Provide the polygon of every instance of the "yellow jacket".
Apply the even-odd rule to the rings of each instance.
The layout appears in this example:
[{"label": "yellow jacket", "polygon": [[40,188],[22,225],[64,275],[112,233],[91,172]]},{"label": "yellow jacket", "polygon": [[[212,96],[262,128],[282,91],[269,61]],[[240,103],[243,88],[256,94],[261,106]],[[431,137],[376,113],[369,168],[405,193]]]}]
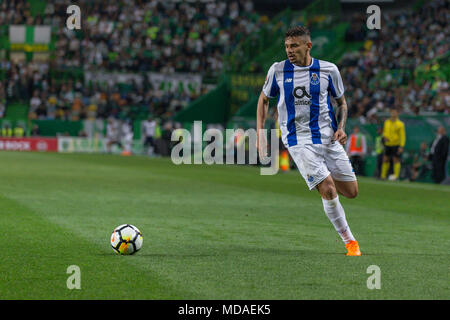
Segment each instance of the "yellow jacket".
[{"label": "yellow jacket", "polygon": [[383,132],[383,136],[388,139],[385,143],[386,146],[397,146],[404,147],[406,139],[404,123],[398,119],[394,121],[392,121],[389,117],[384,123]]}]

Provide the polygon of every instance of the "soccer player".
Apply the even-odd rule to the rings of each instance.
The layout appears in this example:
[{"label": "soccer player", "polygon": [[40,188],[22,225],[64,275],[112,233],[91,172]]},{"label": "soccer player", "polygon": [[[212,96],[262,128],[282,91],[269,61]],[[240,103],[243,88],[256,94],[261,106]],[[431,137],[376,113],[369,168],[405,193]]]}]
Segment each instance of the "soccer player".
[{"label": "soccer player", "polygon": [[398,110],[394,108],[390,110],[391,117],[384,122],[383,132],[383,136],[385,140],[385,149],[381,171],[381,179],[386,179],[389,170],[391,157],[393,162],[393,180],[398,180],[400,174],[401,166],[401,154],[402,154],[406,139],[404,123],[398,118]]},{"label": "soccer player", "polygon": [[147,153],[149,156],[153,156],[156,147],[155,142],[154,135],[155,137],[156,122],[150,115],[147,120],[142,123],[142,131],[144,139],[144,146],[147,147]]},{"label": "soccer player", "polygon": [[126,120],[122,122],[121,133],[121,139],[123,148],[122,155],[131,155],[131,151],[133,142],[133,136],[134,136],[132,124],[130,120]]},{"label": "soccer player", "polygon": [[[279,96],[277,108],[278,112],[278,120],[282,135],[282,140],[299,170],[310,190],[317,189],[321,196],[325,213],[333,225],[345,244],[348,256],[360,256],[361,252],[358,243],[352,233],[346,219],[345,211],[339,200],[338,194],[348,198],[355,198],[358,193],[358,186],[356,177],[344,148],[347,138],[345,131],[348,109],[344,95],[344,86],[337,66],[332,63],[311,57],[310,53],[312,46],[309,30],[305,27],[296,26],[288,30],[285,34],[285,49],[288,59],[283,61],[274,63],[270,68],[257,104],[257,147],[261,157],[265,157],[267,152],[266,139],[263,133],[264,125],[268,110],[269,98]],[[330,101],[330,96],[334,97],[338,104],[337,109],[338,123]]]},{"label": "soccer player", "polygon": [[116,145],[121,148],[121,145],[119,137],[120,134],[118,122],[114,119],[113,118],[109,118],[107,122],[106,135],[106,148],[108,153],[112,153],[112,145]]}]

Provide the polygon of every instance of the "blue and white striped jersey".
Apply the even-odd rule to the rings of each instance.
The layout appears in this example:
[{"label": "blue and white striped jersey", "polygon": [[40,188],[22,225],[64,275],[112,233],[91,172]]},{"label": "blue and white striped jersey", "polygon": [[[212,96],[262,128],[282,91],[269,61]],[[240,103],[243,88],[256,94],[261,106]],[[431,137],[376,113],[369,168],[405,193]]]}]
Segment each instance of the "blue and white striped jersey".
[{"label": "blue and white striped jersey", "polygon": [[329,144],[337,128],[337,123],[333,109],[330,102],[330,95],[339,99],[344,93],[343,82],[336,64],[312,58],[311,65],[304,67],[295,66],[287,60],[274,63],[269,69],[263,89],[264,94],[271,98],[278,96],[278,119],[283,141],[286,147],[309,144]]}]

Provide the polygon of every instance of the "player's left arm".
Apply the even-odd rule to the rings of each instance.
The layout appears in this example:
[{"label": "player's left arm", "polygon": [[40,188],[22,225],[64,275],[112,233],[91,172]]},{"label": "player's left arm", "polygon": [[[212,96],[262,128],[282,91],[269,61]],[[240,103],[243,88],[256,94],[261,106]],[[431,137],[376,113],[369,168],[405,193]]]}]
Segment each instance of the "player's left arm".
[{"label": "player's left arm", "polygon": [[335,99],[337,103],[336,114],[336,115],[338,122],[338,127],[336,131],[332,140],[334,141],[338,141],[340,144],[345,145],[347,140],[347,136],[345,132],[345,128],[347,120],[348,114],[348,108],[346,100],[344,94],[340,97]]},{"label": "player's left arm", "polygon": [[333,137],[332,141],[338,141],[340,144],[345,145],[347,140],[347,136],[345,132],[345,128],[347,120],[348,113],[348,109],[346,100],[344,94],[345,90],[342,78],[338,68],[336,65],[332,64],[331,66],[329,78],[329,84],[328,88],[331,94],[337,103],[336,116],[338,122],[338,126],[336,131]]}]

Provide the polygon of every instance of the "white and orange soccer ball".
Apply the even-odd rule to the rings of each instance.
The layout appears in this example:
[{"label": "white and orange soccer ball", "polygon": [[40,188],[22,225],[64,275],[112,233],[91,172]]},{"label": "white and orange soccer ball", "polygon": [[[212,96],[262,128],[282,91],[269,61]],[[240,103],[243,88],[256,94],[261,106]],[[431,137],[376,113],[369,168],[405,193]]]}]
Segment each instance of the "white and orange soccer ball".
[{"label": "white and orange soccer ball", "polygon": [[124,224],[115,228],[111,236],[110,242],[113,249],[116,254],[125,255],[131,255],[139,251],[142,247],[143,242],[143,238],[142,234],[139,229],[132,225],[128,224]]}]

